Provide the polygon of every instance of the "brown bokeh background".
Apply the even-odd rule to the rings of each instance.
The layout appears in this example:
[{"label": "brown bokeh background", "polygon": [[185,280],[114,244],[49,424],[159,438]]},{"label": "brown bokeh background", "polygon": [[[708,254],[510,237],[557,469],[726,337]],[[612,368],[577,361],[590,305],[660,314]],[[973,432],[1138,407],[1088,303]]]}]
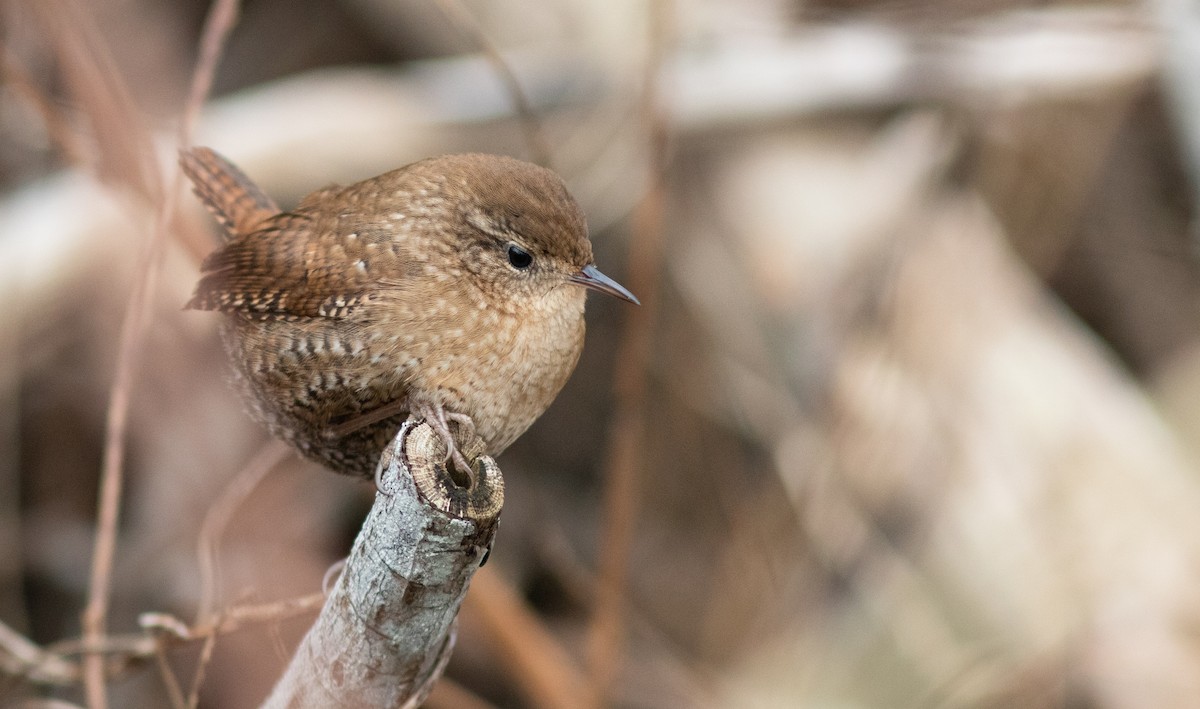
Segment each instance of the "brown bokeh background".
[{"label": "brown bokeh background", "polygon": [[[547,414],[499,460],[507,481],[506,509],[492,559],[465,610],[447,686],[429,706],[562,707],[539,683],[595,682],[613,707],[1200,707],[1200,287],[1194,219],[1200,172],[1200,43],[1182,4],[856,1],[686,0],[660,4],[577,0],[426,3],[385,0],[248,0],[224,52],[194,140],[226,153],[283,205],[324,184],[361,179],[434,153],[480,150],[531,158],[530,129],[482,47],[497,48],[525,91],[550,158],[588,213],[599,266],[649,297],[643,310],[592,297],[587,348],[574,377]],[[0,88],[0,621],[45,649],[77,637],[88,589],[97,495],[122,318],[153,232],[159,199],[127,157],[152,136],[163,170],[169,167],[208,3],[198,0],[9,1],[3,5],[4,84]],[[137,636],[139,614],[162,611],[191,624],[205,590],[196,550],[206,513],[267,442],[230,390],[213,314],[182,311],[214,229],[189,194],[167,234],[133,381],[109,631]],[[307,596],[348,548],[373,491],[289,456],[242,501],[220,539],[218,608]],[[207,661],[198,642],[170,644],[166,659],[186,689],[201,665],[200,707],[257,707],[312,615],[256,623],[218,638]],[[143,659],[109,683],[115,707],[171,706],[159,670]],[[0,705],[46,696],[82,703],[77,684],[34,684],[0,666]],[[489,615],[502,596],[532,616]],[[511,644],[538,648],[528,665],[514,659]]]}]

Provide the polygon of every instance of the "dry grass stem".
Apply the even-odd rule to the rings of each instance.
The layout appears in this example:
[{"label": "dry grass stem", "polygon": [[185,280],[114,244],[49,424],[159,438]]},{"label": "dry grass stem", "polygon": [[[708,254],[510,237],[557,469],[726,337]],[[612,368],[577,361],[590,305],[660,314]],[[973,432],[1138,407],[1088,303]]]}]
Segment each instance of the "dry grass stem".
[{"label": "dry grass stem", "polygon": [[[84,638],[63,640],[42,648],[0,622],[0,670],[7,675],[24,678],[35,684],[61,686],[77,685],[84,676],[83,666],[72,658],[107,657],[112,661],[106,666],[109,675],[130,664],[161,657],[166,649],[199,641],[205,642],[257,625],[278,623],[318,611],[324,601],[324,594],[317,593],[268,603],[233,606],[219,616],[201,624],[189,626],[167,614],[147,613],[140,620],[145,632],[121,634],[105,634],[95,643]],[[178,700],[178,705],[185,705],[183,694],[169,668],[165,668],[164,681],[171,687],[169,694]]]},{"label": "dry grass stem", "polygon": [[434,687],[429,697],[422,706],[426,709],[495,709],[494,705],[484,700],[455,682],[447,678],[443,678]]},{"label": "dry grass stem", "polygon": [[[170,188],[147,191],[160,196],[154,228],[137,269],[138,275],[123,318],[119,338],[117,364],[110,395],[97,517],[97,527],[88,602],[83,615],[84,639],[94,641],[104,636],[111,589],[111,577],[116,545],[125,456],[126,435],[131,391],[157,285],[160,258],[174,213],[183,174],[176,168]],[[201,57],[194,72],[191,91],[183,112],[179,138],[181,146],[189,144],[191,129],[207,95],[222,42],[227,35],[235,18],[236,0],[216,0],[214,11],[207,18],[201,41]],[[107,705],[104,670],[100,656],[85,658],[85,684],[90,709],[104,709]],[[120,87],[121,81],[115,70],[100,70],[98,63],[83,59],[80,64],[107,79],[89,85],[111,84]],[[117,88],[117,96],[125,96],[124,88]],[[148,143],[148,135],[136,136]]]},{"label": "dry grass stem", "polygon": [[201,593],[194,624],[199,625],[208,620],[215,610],[219,585],[219,556],[222,535],[236,511],[271,470],[290,455],[290,449],[282,442],[272,441],[263,446],[242,470],[238,472],[206,512],[197,541],[197,557],[199,561],[201,584]]},{"label": "dry grass stem", "polygon": [[82,166],[86,164],[79,137],[71,130],[69,119],[45,92],[41,90],[7,45],[0,43],[0,75],[3,79],[4,86],[16,93],[36,111],[50,141],[57,149],[68,163]]},{"label": "dry grass stem", "polygon": [[513,588],[489,565],[479,571],[474,580],[474,587],[464,606],[464,612],[482,624],[498,660],[504,664],[525,700],[536,709],[570,709],[586,705],[589,690],[586,678],[566,650],[546,628]]},{"label": "dry grass stem", "polygon": [[0,621],[0,669],[5,674],[16,677],[29,677],[32,681],[59,684],[78,681],[78,668],[55,654],[44,650],[4,623]]},{"label": "dry grass stem", "polygon": [[172,709],[185,709],[186,703],[182,689],[167,656],[167,648],[165,643],[159,642],[156,647],[156,651],[154,655],[155,663],[171,704]]},{"label": "dry grass stem", "polygon": [[533,162],[552,169],[551,152],[542,132],[539,120],[525,92],[512,69],[471,12],[461,0],[437,0],[438,6],[449,20],[464,34],[482,50],[503,84],[512,101],[520,122]]},{"label": "dry grass stem", "polygon": [[664,243],[666,124],[661,111],[659,82],[663,59],[670,39],[672,2],[661,0],[650,4],[649,48],[643,80],[642,118],[649,137],[649,186],[634,214],[627,268],[630,288],[641,298],[641,307],[630,310],[618,344],[613,384],[616,402],[605,474],[604,516],[596,601],[589,631],[588,664],[591,698],[603,706],[619,666],[625,629],[628,566],[634,538],[640,495],[639,474],[647,425],[647,385],[658,303]]},{"label": "dry grass stem", "polygon": [[187,709],[194,709],[198,706],[200,691],[203,685],[207,669],[212,658],[218,636],[214,633],[204,638],[191,685],[186,702]]}]

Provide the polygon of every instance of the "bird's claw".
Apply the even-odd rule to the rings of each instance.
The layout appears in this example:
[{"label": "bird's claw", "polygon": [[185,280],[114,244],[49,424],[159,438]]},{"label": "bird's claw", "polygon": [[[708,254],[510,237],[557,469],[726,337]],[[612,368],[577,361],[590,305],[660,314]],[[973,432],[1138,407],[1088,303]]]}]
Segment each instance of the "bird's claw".
[{"label": "bird's claw", "polygon": [[468,485],[473,485],[475,480],[475,473],[470,464],[460,451],[454,446],[447,458],[448,465],[451,461],[464,476],[465,474]]},{"label": "bird's claw", "polygon": [[464,428],[473,435],[475,430],[474,422],[470,417],[464,414],[447,412],[439,405],[431,404],[423,404],[414,408],[443,440],[447,448],[446,456],[443,462],[449,472],[451,464],[464,476],[466,480],[461,480],[451,472],[451,475],[460,486],[469,487],[475,483],[475,472],[469,462],[459,450],[449,427],[449,421],[454,421]]}]

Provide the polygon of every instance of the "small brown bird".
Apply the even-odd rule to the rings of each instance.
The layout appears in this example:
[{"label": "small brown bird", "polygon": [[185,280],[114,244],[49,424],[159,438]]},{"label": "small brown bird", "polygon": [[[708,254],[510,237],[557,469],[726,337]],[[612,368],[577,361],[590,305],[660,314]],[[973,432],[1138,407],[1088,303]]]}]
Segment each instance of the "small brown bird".
[{"label": "small brown bird", "polygon": [[187,308],[227,312],[224,336],[240,385],[258,420],[305,455],[343,473],[371,477],[382,452],[409,414],[425,419],[445,439],[458,467],[470,469],[452,444],[450,422],[470,427],[483,439],[490,455],[502,452],[543,413],[574,370],[583,344],[585,287],[637,303],[635,296],[596,269],[583,214],[559,177],[545,168],[507,157],[479,154],[451,155],[427,159],[346,187],[330,187],[306,196],[294,210],[284,212],[236,167],[209,148],[195,148],[181,154],[181,164],[199,196],[223,227],[225,240],[202,264],[202,277]]}]

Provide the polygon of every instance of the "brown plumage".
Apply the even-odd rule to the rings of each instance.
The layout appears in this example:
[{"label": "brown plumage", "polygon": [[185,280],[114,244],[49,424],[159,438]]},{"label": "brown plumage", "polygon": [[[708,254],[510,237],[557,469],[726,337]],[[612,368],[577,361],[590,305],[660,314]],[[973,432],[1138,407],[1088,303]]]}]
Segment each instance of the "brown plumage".
[{"label": "brown plumage", "polygon": [[410,412],[429,421],[449,442],[449,421],[472,425],[492,455],[499,454],[537,419],[560,390],[577,362],[584,336],[584,286],[636,302],[630,293],[595,269],[583,215],[559,178],[549,170],[508,157],[474,154],[430,158],[347,187],[329,187],[305,197],[295,209],[284,213],[238,169],[210,149],[196,148],[182,154],[181,163],[197,193],[222,226],[226,239],[204,262],[202,277],[187,308],[226,312],[225,342],[254,415],[275,434],[338,472],[370,477],[385,446]]}]

